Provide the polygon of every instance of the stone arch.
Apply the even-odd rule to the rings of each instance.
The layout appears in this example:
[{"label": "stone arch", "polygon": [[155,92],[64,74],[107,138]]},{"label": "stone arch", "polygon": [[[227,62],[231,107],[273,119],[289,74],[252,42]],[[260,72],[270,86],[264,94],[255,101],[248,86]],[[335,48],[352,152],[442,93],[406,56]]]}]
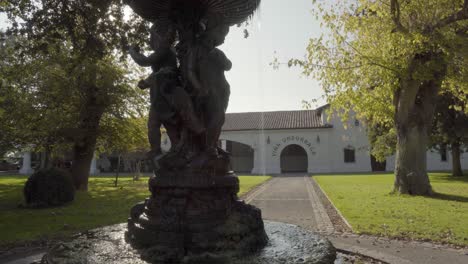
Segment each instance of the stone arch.
[{"label": "stone arch", "polygon": [[309,160],[308,156],[310,155],[304,147],[298,144],[289,144],[282,149],[280,153],[280,167],[282,173],[295,172],[308,172]]},{"label": "stone arch", "polygon": [[222,140],[225,141],[224,146],[226,151],[230,152],[231,168],[234,172],[242,172],[251,173],[254,167],[254,149],[250,145],[240,142],[232,140]]}]

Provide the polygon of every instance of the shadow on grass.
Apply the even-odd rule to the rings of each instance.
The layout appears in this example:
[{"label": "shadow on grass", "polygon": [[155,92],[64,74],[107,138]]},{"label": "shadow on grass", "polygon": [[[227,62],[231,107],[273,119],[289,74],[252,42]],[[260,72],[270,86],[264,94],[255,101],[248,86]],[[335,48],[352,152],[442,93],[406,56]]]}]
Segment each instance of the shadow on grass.
[{"label": "shadow on grass", "polygon": [[427,196],[428,198],[440,200],[451,201],[456,201],[461,202],[468,203],[468,196],[451,195],[451,194],[438,193],[436,192],[431,196]]},{"label": "shadow on grass", "polygon": [[464,176],[453,176],[450,174],[437,175],[437,176],[431,178],[431,182],[438,182],[457,183],[468,183],[468,173],[466,172],[464,172]]}]

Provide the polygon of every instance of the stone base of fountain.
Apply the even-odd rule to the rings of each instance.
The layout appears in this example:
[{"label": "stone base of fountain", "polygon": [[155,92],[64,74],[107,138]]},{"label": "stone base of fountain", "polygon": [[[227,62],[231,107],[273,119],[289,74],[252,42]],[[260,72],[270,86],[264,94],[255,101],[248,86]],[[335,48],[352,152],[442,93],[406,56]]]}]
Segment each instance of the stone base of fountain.
[{"label": "stone base of fountain", "polygon": [[[194,263],[198,264],[213,263],[246,264],[263,264],[306,263],[323,264],[334,263],[336,256],[336,250],[329,241],[322,237],[293,225],[281,223],[265,221],[264,226],[269,239],[266,246],[254,253],[246,253],[240,256],[238,252],[192,253],[188,254],[175,263]],[[160,261],[150,261],[144,256],[150,252],[134,248],[129,241],[126,223],[98,229],[83,233],[76,237],[70,242],[64,242],[54,245],[43,258],[42,264],[75,264],[79,263],[96,264],[136,264],[165,263]]]},{"label": "stone base of fountain", "polygon": [[154,177],[150,179],[149,185],[152,196],[144,202],[133,207],[131,211],[131,217],[128,222],[128,229],[127,238],[132,245],[139,250],[143,259],[153,263],[171,263],[185,261],[189,259],[209,258],[216,261],[252,254],[267,245],[268,238],[265,232],[260,210],[239,200],[236,195],[239,189],[239,182],[237,177],[232,173],[222,176],[208,176],[211,174],[205,172],[195,176],[196,169],[175,174],[164,173],[165,177]]},{"label": "stone base of fountain", "polygon": [[105,263],[136,263],[249,263],[333,263],[336,256],[335,249],[326,239],[292,225],[270,222],[263,222],[260,209],[238,200],[239,180],[233,173],[226,173],[222,176],[206,173],[195,175],[197,171],[192,169],[180,174],[163,173],[172,177],[152,177],[149,181],[149,188],[152,194],[147,200],[132,207],[127,226],[123,224],[94,230],[78,235],[73,241],[56,244],[44,257],[42,263],[46,264]]}]

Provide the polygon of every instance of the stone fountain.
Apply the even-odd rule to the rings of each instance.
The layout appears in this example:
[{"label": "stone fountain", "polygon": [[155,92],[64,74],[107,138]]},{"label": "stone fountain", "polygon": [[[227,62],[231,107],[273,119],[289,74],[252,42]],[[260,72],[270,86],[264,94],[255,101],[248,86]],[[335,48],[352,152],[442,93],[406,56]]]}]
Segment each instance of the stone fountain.
[{"label": "stone fountain", "polygon": [[[151,54],[144,55],[137,46],[128,51],[137,64],[152,68],[152,73],[137,85],[142,89],[149,89],[151,105],[148,124],[151,149],[148,156],[154,166],[154,176],[149,179],[150,197],[132,208],[127,226],[121,225],[86,232],[72,241],[55,245],[43,259],[44,263],[255,263],[333,263],[335,256],[334,248],[327,240],[291,225],[269,222],[264,223],[259,209],[238,199],[239,180],[231,170],[229,153],[218,147],[219,138],[229,100],[230,88],[224,73],[232,68],[231,60],[217,47],[222,44],[231,26],[242,23],[251,17],[260,4],[260,0],[126,0],[127,4],[140,16],[153,24],[150,30],[150,45],[153,50]],[[164,125],[172,145],[169,153],[161,153],[161,129]]]}]

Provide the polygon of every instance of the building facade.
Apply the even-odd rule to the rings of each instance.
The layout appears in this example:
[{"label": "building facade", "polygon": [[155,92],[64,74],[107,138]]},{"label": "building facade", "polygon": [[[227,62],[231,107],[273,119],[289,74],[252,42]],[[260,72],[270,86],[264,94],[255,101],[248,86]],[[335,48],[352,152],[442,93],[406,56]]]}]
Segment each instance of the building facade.
[{"label": "building facade", "polygon": [[[315,173],[367,172],[373,171],[369,150],[369,143],[365,128],[359,120],[351,117],[345,124],[337,115],[332,115],[328,119],[326,106],[315,110],[242,113],[227,114],[221,137],[221,146],[232,154],[232,165],[234,171],[256,174],[274,174],[300,172]],[[428,170],[451,170],[451,158],[449,153],[442,153],[427,151]],[[394,157],[389,157],[381,170],[392,171],[394,167]],[[468,154],[462,154],[462,169],[468,169]]]},{"label": "building facade", "polygon": [[[388,158],[386,162],[377,169],[371,163],[369,143],[366,133],[366,129],[360,121],[352,117],[345,123],[336,115],[328,116],[328,105],[314,110],[265,112],[235,113],[226,114],[226,119],[220,139],[220,147],[231,153],[231,162],[233,170],[240,173],[259,174],[306,173],[334,173],[384,171],[393,171],[395,160],[393,156]],[[124,156],[120,162],[119,155],[101,155],[99,159],[93,159],[90,170],[91,174],[114,172],[118,170],[122,172],[134,172],[138,166],[138,171],[147,172],[152,171],[149,163],[141,162],[145,155],[140,153],[139,155]],[[427,151],[427,169],[431,171],[452,170],[451,156],[449,152],[441,153],[434,151]],[[32,173],[31,164],[31,157],[30,153],[25,153],[20,173],[27,174]],[[162,151],[169,151],[171,146],[167,135],[162,135]],[[461,157],[462,169],[468,170],[468,153],[463,153]]]}]

